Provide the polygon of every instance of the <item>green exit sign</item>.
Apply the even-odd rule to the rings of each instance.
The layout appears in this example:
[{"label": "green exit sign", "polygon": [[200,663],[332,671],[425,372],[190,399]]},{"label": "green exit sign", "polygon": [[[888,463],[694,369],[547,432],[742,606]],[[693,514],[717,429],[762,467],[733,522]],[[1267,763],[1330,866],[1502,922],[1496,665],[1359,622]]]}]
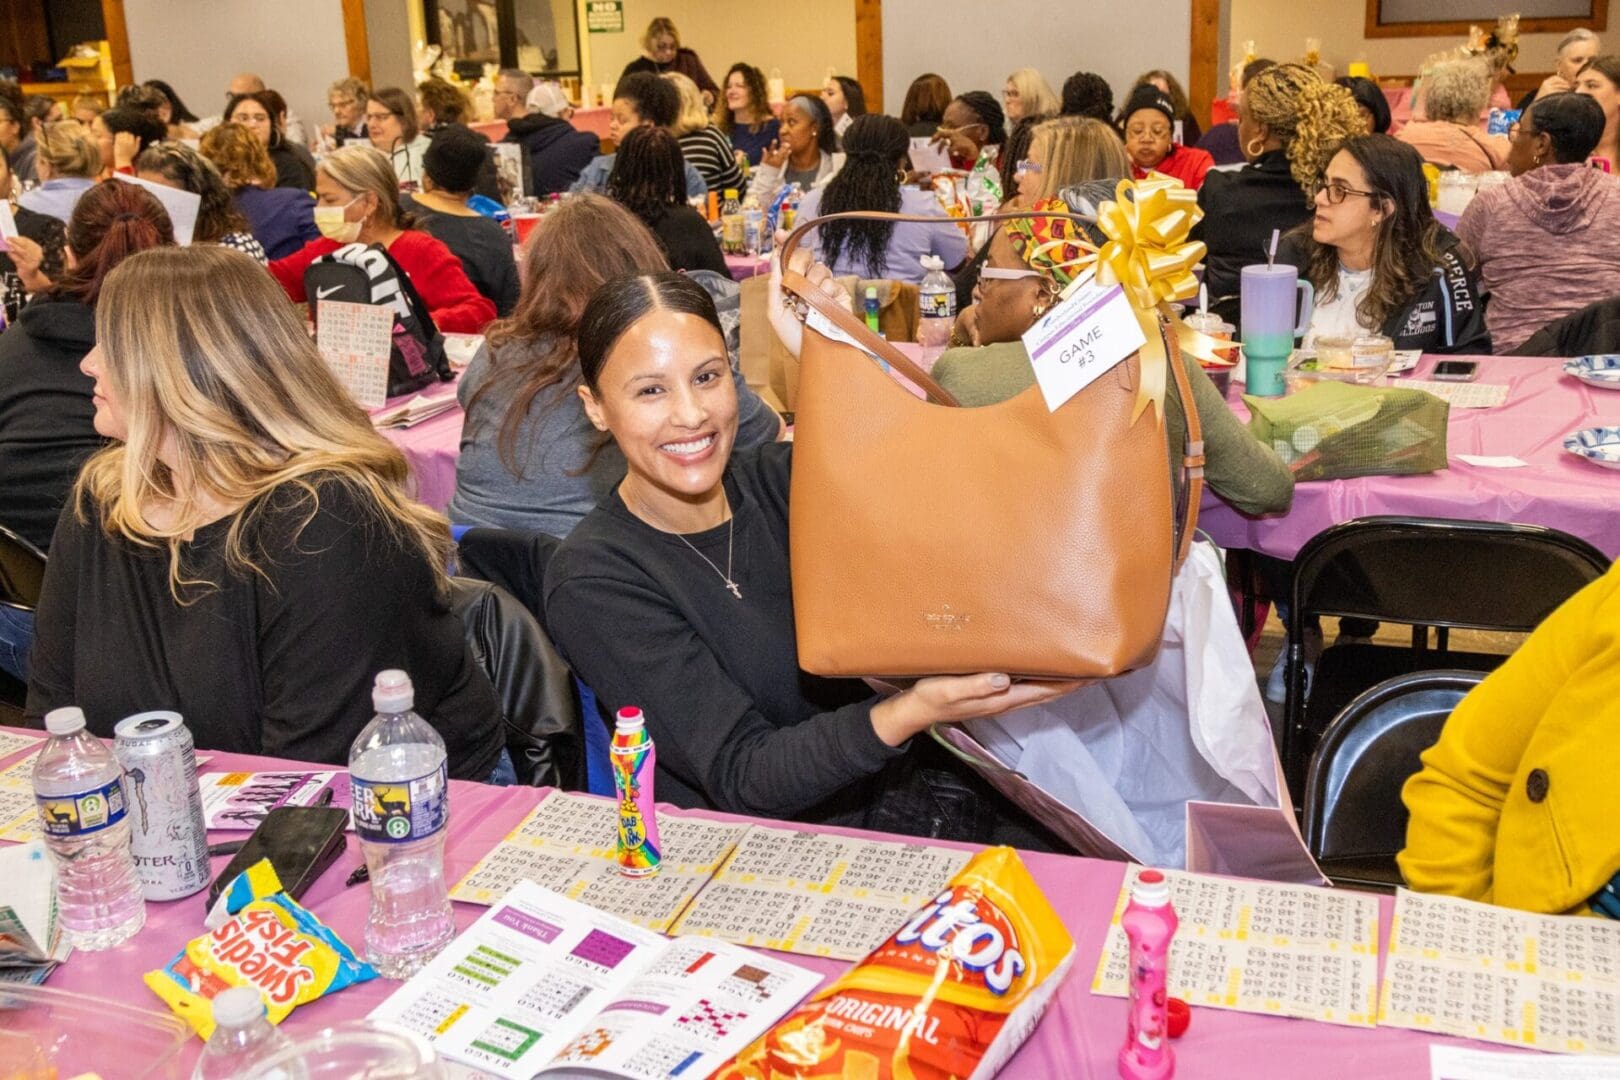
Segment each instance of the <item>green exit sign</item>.
[{"label": "green exit sign", "polygon": [[587,0],[587,28],[589,33],[617,33],[624,31],[624,17],[623,0]]}]

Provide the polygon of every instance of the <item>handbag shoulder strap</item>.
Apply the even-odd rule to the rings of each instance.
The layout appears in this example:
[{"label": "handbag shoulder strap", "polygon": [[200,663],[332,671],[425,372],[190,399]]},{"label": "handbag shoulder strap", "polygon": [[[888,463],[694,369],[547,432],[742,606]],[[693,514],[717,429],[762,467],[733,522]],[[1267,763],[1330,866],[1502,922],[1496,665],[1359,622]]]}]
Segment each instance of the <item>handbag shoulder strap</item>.
[{"label": "handbag shoulder strap", "polygon": [[1195,533],[1204,482],[1205,452],[1201,420],[1198,415],[1190,382],[1184,368],[1178,337],[1161,319],[1160,332],[1166,346],[1167,360],[1182,403],[1185,423],[1184,443],[1182,449],[1182,466],[1184,483],[1182,493],[1185,503],[1182,513],[1180,534],[1173,566],[1178,572],[1188,555]]}]

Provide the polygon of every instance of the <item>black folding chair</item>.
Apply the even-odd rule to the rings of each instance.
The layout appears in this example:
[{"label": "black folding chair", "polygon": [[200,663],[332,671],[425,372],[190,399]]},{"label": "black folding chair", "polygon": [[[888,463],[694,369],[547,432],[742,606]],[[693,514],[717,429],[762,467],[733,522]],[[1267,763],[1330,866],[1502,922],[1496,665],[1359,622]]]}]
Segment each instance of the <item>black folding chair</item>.
[{"label": "black folding chair", "polygon": [[[1397,517],[1369,517],[1340,524],[1314,537],[1295,557],[1288,633],[1282,759],[1291,790],[1298,791],[1315,744],[1330,720],[1355,696],[1381,681],[1415,671],[1456,668],[1488,671],[1501,664],[1504,656],[1451,651],[1449,629],[1530,632],[1563,601],[1608,570],[1609,560],[1587,542],[1553,529],[1529,525]],[[1347,644],[1324,649],[1306,691],[1304,628],[1323,615],[1402,623],[1413,627],[1411,647]],[[1437,632],[1431,649],[1429,628]]]},{"label": "black folding chair", "polygon": [[[37,608],[42,588],[46,562],[46,555],[27,540],[4,526],[0,526],[0,606],[31,613]],[[0,670],[0,703],[22,710],[26,697],[26,685]]]},{"label": "black folding chair", "polygon": [[1420,755],[1437,741],[1445,722],[1460,700],[1485,677],[1478,671],[1441,670],[1417,672],[1384,681],[1355,698],[1330,724],[1313,754],[1305,787],[1304,834],[1310,851],[1334,885],[1390,892],[1403,882],[1394,859],[1404,845],[1409,814],[1400,797],[1405,781],[1420,769]]}]

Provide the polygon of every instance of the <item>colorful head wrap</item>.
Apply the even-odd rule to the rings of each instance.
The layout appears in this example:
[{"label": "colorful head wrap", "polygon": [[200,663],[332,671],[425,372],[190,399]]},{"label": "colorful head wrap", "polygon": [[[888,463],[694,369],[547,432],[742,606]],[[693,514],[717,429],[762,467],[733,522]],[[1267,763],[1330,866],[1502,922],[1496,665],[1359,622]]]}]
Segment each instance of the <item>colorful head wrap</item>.
[{"label": "colorful head wrap", "polygon": [[1060,198],[1050,198],[1038,202],[1032,209],[1045,213],[1008,222],[1006,228],[1015,251],[1029,267],[1062,286],[1067,286],[1083,269],[1094,261],[1095,248],[1090,242],[1081,223],[1067,217],[1047,215],[1069,213],[1069,206]]}]

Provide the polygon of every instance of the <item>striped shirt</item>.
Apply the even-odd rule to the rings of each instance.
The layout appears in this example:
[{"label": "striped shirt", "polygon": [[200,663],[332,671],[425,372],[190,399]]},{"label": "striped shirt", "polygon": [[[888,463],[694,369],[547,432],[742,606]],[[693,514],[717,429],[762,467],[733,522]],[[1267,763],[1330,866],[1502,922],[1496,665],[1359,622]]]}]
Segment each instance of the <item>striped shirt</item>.
[{"label": "striped shirt", "polygon": [[710,191],[718,192],[722,198],[726,189],[743,190],[744,177],[735,159],[732,144],[716,126],[710,125],[680,136],[678,140],[684,157],[703,177]]}]

